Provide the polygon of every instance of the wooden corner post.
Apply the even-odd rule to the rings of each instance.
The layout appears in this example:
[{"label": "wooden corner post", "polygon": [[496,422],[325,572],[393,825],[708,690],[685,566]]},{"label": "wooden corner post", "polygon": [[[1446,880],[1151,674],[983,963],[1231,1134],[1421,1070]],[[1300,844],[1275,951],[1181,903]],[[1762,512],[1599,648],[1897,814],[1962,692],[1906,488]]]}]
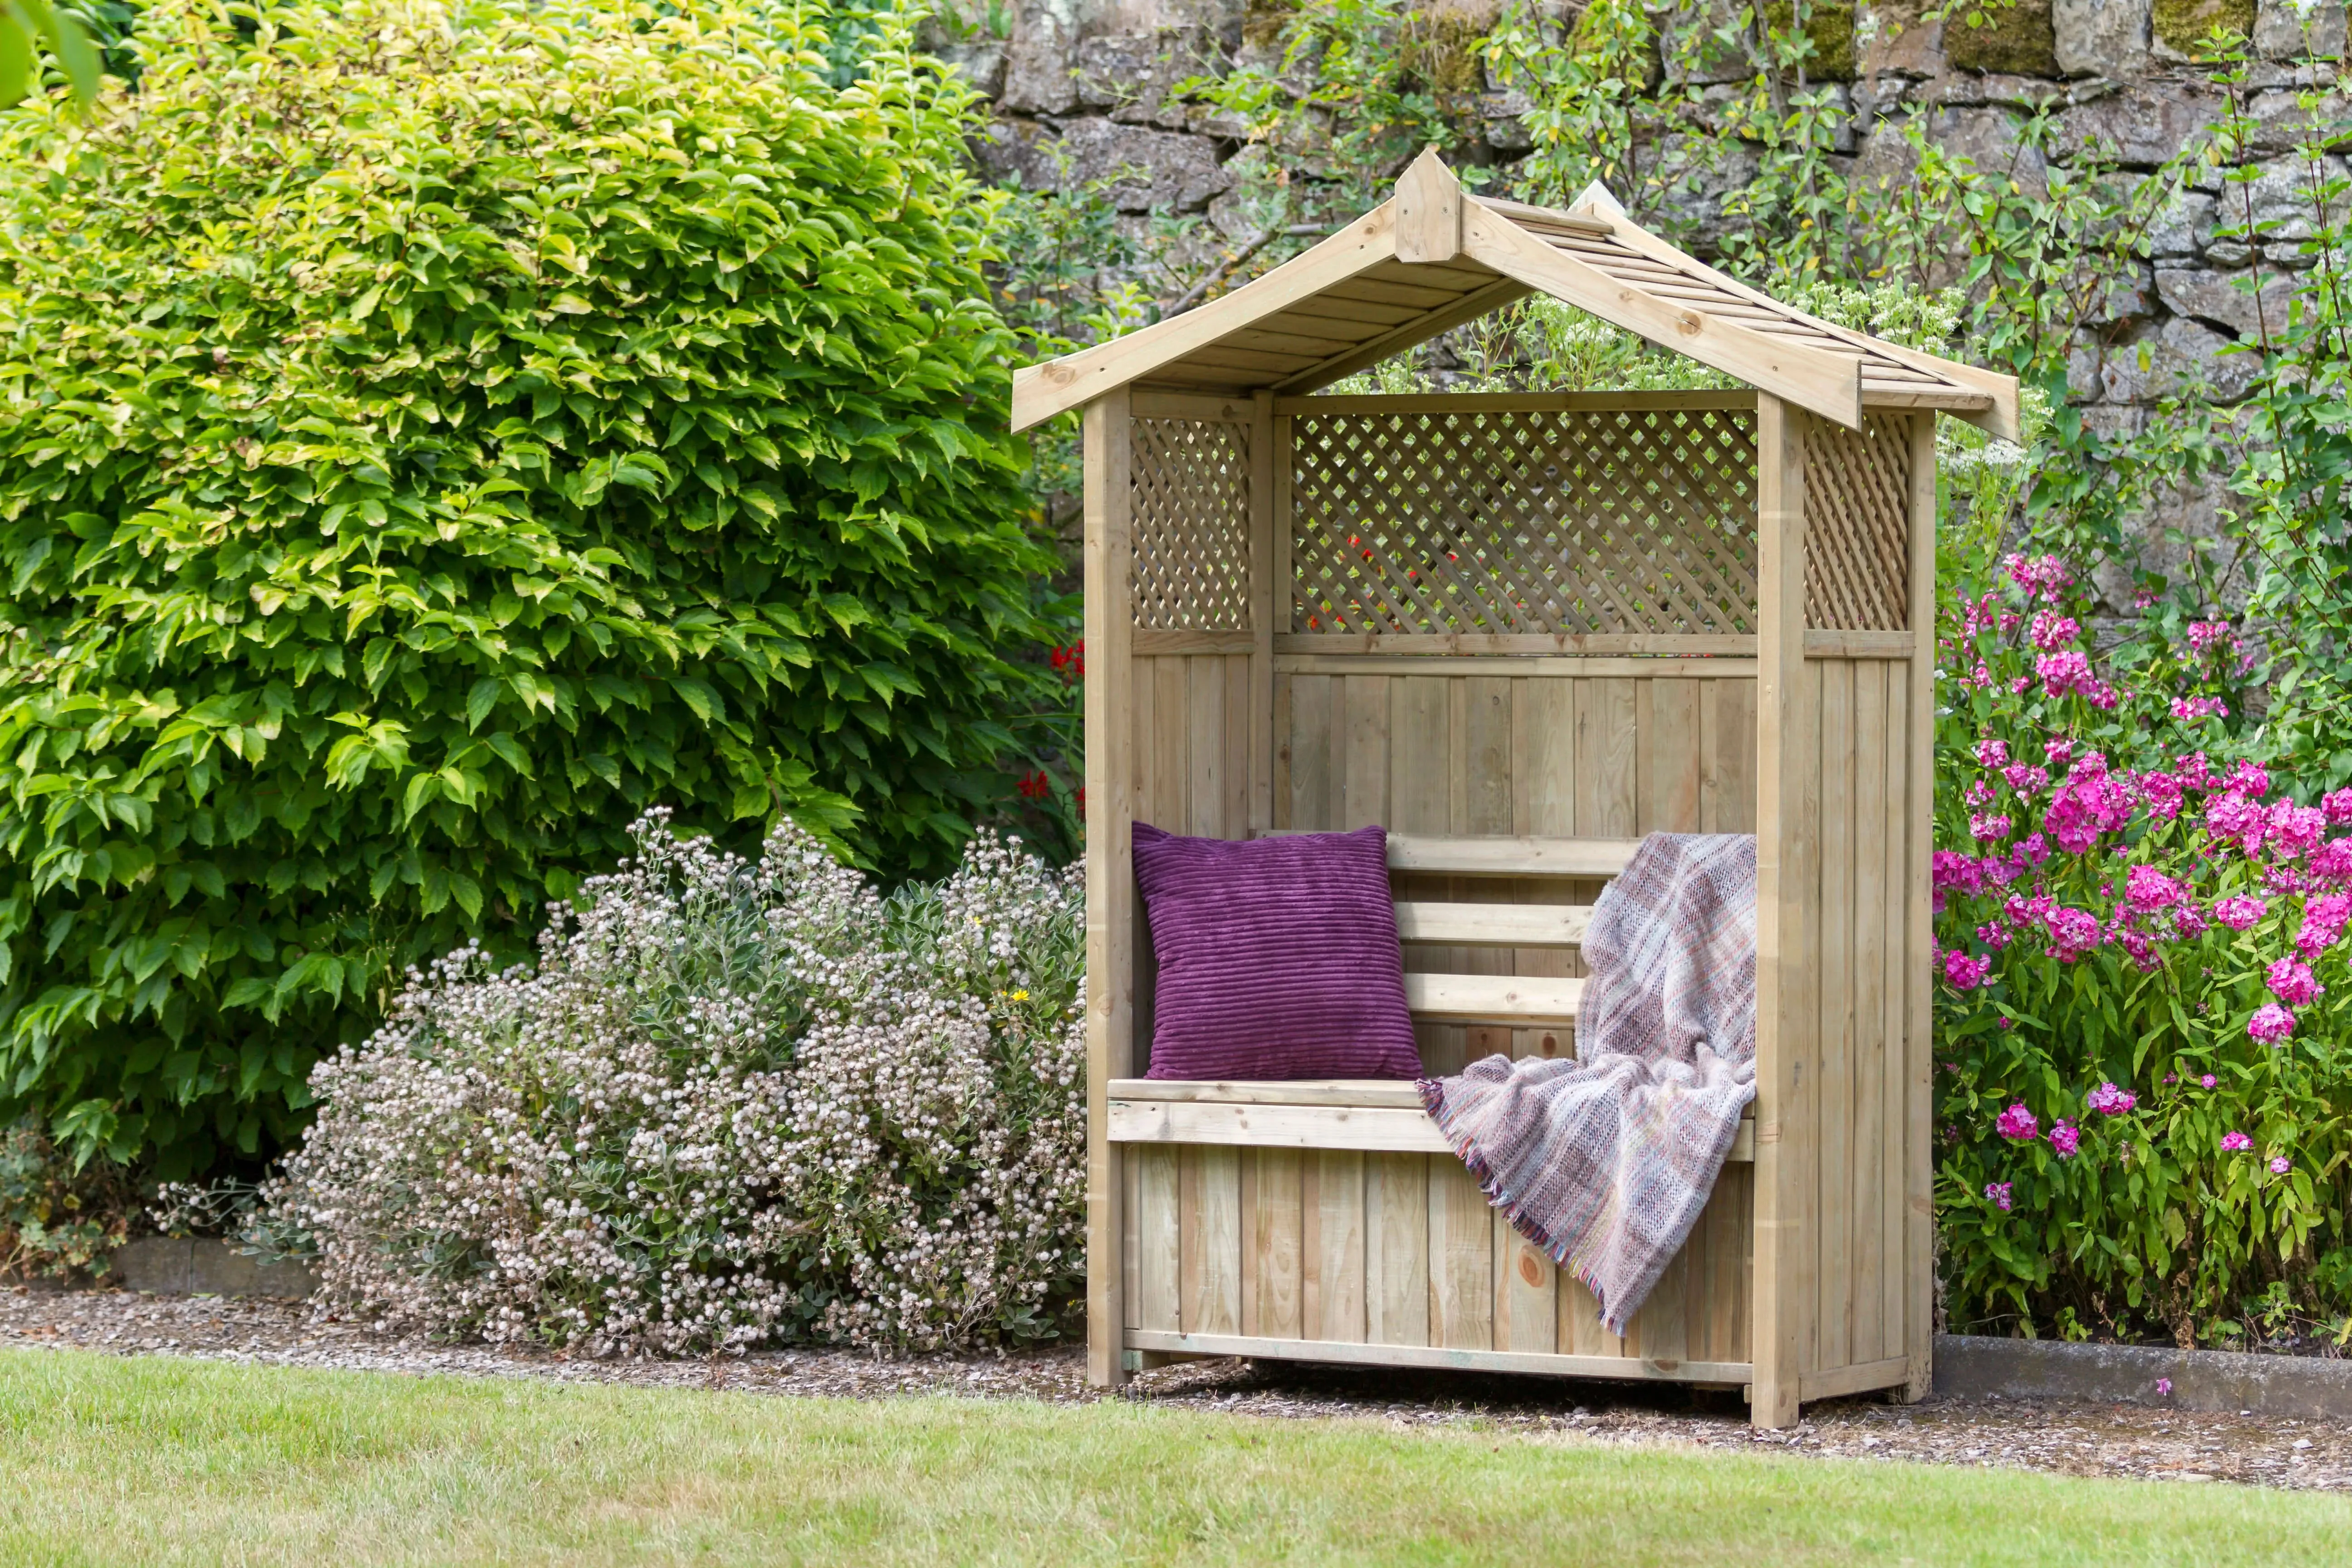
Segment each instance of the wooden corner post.
[{"label": "wooden corner post", "polygon": [[1815,959],[1809,922],[1818,800],[1813,680],[1805,664],[1804,424],[1811,416],[1776,397],[1759,393],[1757,405],[1758,580],[1758,946],[1756,1147],[1751,1341],[1751,1421],[1757,1427],[1785,1427],[1798,1419],[1804,1325],[1811,1307],[1809,1250],[1813,1246],[1804,1152],[1816,1130],[1804,1111]]},{"label": "wooden corner post", "polygon": [[1087,1377],[1096,1387],[1124,1383],[1123,1173],[1118,1149],[1108,1139],[1108,1086],[1113,1079],[1132,1076],[1136,891],[1132,865],[1132,425],[1129,392],[1122,386],[1086,405],[1083,411],[1086,862],[1087,930]]},{"label": "wooden corner post", "polygon": [[1937,510],[1935,413],[1922,410],[1911,418],[1908,476],[1908,616],[1914,644],[1908,683],[1908,837],[1902,870],[1906,913],[1906,1036],[1900,1069],[1904,1075],[1906,1218],[1904,1270],[1909,1378],[1905,1395],[1915,1402],[1930,1393],[1932,1378],[1935,1227],[1932,1146],[1932,952],[1931,859],[1934,799]]}]

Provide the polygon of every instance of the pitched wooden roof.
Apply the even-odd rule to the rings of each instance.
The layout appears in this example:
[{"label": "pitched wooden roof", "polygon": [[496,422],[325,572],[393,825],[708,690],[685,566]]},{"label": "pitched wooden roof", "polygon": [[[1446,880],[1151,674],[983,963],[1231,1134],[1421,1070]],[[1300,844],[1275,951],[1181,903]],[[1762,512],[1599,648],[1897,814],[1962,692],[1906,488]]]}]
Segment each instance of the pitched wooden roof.
[{"label": "pitched wooden roof", "polygon": [[1013,427],[1023,429],[1123,385],[1223,395],[1309,393],[1531,292],[1545,293],[1848,427],[1859,427],[1864,408],[1941,408],[2009,439],[2019,439],[2016,379],[1908,349],[1808,316],[1715,270],[1635,225],[1597,184],[1565,212],[1470,195],[1432,151],[1407,170],[1390,200],[1266,275],[1181,316],[1015,374]]}]

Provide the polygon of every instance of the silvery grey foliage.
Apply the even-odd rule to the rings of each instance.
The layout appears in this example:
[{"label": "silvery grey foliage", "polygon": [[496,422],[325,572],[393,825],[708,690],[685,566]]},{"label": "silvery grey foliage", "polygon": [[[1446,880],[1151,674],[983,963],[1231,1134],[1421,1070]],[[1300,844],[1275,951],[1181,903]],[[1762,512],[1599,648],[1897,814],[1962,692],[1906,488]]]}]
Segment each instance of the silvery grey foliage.
[{"label": "silvery grey foliage", "polygon": [[768,1342],[826,1341],[878,1348],[933,1348],[1045,1336],[1081,1278],[1084,1194],[1083,903],[1080,881],[984,833],[948,880],[885,896],[790,825],[771,835],[757,864],[672,835],[657,811],[634,826],[638,855],[584,887],[585,912],[560,911],[542,938],[539,966],[497,973],[469,947],[416,973],[375,1036],[318,1067],[319,1118],[270,1193],[274,1215],[316,1237],[322,1304],[442,1334],[552,1342],[597,1353],[680,1353]]}]

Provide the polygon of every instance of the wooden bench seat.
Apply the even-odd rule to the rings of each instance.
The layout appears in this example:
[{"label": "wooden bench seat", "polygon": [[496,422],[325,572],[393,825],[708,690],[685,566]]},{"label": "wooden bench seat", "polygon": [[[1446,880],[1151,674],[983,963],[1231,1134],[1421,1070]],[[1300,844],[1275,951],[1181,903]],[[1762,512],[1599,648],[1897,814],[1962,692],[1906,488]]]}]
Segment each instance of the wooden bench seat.
[{"label": "wooden bench seat", "polygon": [[[1112,1080],[1108,1096],[1109,1138],[1113,1142],[1441,1153],[1454,1151],[1424,1111],[1412,1083],[1392,1080],[1219,1082],[1140,1079]],[[1390,834],[1387,843],[1391,871],[1449,876],[1606,879],[1623,870],[1639,839],[1439,837]],[[1585,981],[1580,978],[1408,972],[1403,977],[1409,1010],[1423,1022],[1539,1027],[1575,1025]],[[1395,903],[1400,939],[1409,944],[1516,949],[1576,949],[1586,939],[1593,909],[1587,905],[1513,904],[1405,899]],[[1753,1163],[1753,1121],[1743,1121],[1729,1160]]]},{"label": "wooden bench seat", "polygon": [[[1108,1085],[1108,1139],[1120,1143],[1166,1143],[1396,1152],[1453,1152],[1452,1147],[1423,1108],[1416,1086],[1402,1080],[1237,1081],[1119,1079]],[[1753,1117],[1743,1120],[1728,1161],[1753,1163]]]}]

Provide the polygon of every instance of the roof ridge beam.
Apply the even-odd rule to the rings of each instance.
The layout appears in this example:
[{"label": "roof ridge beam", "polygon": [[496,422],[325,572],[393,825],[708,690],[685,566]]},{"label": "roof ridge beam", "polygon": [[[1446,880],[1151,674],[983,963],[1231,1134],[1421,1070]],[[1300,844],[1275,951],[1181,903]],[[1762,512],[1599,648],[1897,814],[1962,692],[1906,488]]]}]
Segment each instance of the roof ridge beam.
[{"label": "roof ridge beam", "polygon": [[1265,276],[1189,311],[1072,354],[1017,370],[1013,374],[1012,430],[1018,432],[1090,401],[1296,303],[1345,282],[1396,257],[1395,201],[1385,202]]},{"label": "roof ridge beam", "polygon": [[1760,391],[1784,399],[1850,428],[1862,427],[1861,362],[1754,330],[1610,277],[1542,240],[1504,215],[1472,198],[1465,214],[1465,250],[1472,258],[1668,349],[1732,375]]}]

